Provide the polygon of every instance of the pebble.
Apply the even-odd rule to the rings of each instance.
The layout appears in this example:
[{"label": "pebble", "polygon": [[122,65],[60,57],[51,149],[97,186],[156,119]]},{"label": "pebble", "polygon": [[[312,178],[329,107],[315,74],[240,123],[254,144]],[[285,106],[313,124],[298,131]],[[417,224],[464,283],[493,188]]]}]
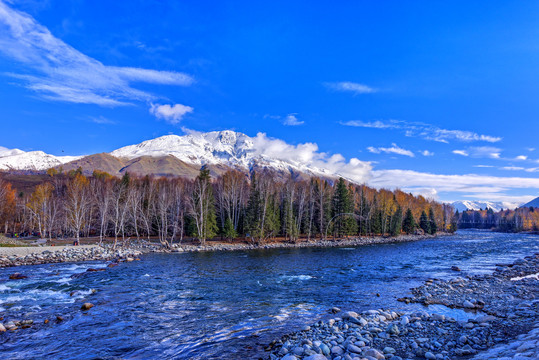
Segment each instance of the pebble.
[{"label": "pebble", "polygon": [[[341,317],[318,322],[307,331],[285,335],[281,341],[282,347],[276,346],[271,353],[271,359],[280,359],[294,348],[311,340],[312,348],[304,350],[303,355],[294,355],[300,360],[314,356],[313,352],[333,360],[371,360],[390,359],[397,360],[417,358],[444,360],[475,356],[473,360],[500,359],[539,359],[539,299],[536,295],[539,291],[539,281],[519,278],[539,272],[539,253],[520,265],[499,267],[492,275],[477,275],[444,280],[431,279],[421,286],[411,291],[413,296],[399,300],[409,303],[436,304],[458,309],[473,309],[468,321],[457,320],[446,315],[438,307],[436,312],[411,310],[404,313],[383,309],[372,309],[361,313],[350,311],[339,312]],[[519,280],[510,280],[518,276]],[[285,348],[285,353],[279,352]]]}]

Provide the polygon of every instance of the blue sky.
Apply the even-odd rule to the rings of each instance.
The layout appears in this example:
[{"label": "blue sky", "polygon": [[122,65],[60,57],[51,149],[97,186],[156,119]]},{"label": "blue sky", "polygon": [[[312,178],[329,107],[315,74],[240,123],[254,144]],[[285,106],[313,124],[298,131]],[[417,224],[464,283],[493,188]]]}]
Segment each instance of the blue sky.
[{"label": "blue sky", "polygon": [[373,170],[365,180],[375,186],[398,187],[446,201],[459,199],[523,202],[539,195],[539,104],[539,3],[534,1],[464,2],[343,1],[338,4],[312,1],[229,2],[139,1],[0,1],[0,96],[2,134],[0,146],[74,155],[102,152],[170,133],[183,134],[186,129],[205,131],[232,129],[254,136],[260,131],[294,145],[308,142],[317,143],[319,151],[369,162]]}]

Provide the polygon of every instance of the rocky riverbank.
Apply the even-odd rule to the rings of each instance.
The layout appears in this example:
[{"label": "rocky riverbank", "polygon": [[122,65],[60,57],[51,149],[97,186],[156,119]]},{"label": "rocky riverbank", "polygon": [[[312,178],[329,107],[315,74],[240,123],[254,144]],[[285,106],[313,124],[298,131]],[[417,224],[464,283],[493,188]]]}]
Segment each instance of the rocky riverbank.
[{"label": "rocky riverbank", "polygon": [[41,247],[33,246],[0,248],[0,268],[5,267],[65,262],[73,262],[99,260],[119,260],[138,257],[144,253],[157,252],[167,253],[172,252],[234,251],[239,251],[263,249],[294,248],[323,247],[346,247],[405,242],[415,241],[435,238],[439,236],[446,236],[452,234],[440,233],[436,235],[404,235],[396,237],[367,237],[330,240],[318,240],[304,241],[295,243],[281,242],[258,244],[232,243],[219,243],[207,242],[206,245],[175,244],[170,248],[146,241],[132,241],[126,246],[119,246],[115,249],[110,245],[56,246],[49,246]]},{"label": "rocky riverbank", "polygon": [[440,232],[436,235],[403,235],[395,237],[358,237],[342,239],[330,240],[313,239],[309,241],[291,242],[278,242],[258,244],[248,244],[234,243],[228,244],[224,243],[203,245],[174,244],[172,251],[179,252],[223,251],[239,251],[265,249],[294,248],[303,248],[322,247],[326,248],[335,247],[350,247],[370,245],[408,242],[435,238],[443,236],[450,236],[454,234]]},{"label": "rocky riverbank", "polygon": [[98,260],[108,260],[119,261],[133,259],[138,257],[144,252],[138,247],[133,247],[113,249],[111,246],[98,246],[87,245],[83,246],[67,246],[55,247],[51,246],[45,247],[22,247],[0,248],[0,267],[9,267],[27,265],[34,265],[52,263],[89,261]]},{"label": "rocky riverbank", "polygon": [[334,308],[335,317],[306,327],[301,331],[287,335],[267,346],[268,358],[274,360],[303,360],[412,359],[444,360],[469,358],[475,355],[474,359],[510,359],[539,358],[539,279],[539,253],[506,265],[499,265],[492,275],[460,277],[447,281],[433,279],[412,290],[413,296],[398,300],[408,303],[418,303],[426,305],[438,304],[453,308],[476,311],[475,315],[465,322],[431,311],[426,306],[425,311],[397,312],[386,309],[372,310],[360,313],[344,312]]}]

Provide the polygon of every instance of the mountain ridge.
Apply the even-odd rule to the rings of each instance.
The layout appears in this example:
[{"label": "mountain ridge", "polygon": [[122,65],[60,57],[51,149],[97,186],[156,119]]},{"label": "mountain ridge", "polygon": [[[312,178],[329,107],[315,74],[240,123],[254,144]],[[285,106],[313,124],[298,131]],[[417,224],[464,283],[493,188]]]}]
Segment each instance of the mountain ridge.
[{"label": "mountain ridge", "polygon": [[514,209],[520,206],[516,203],[508,202],[501,202],[479,201],[463,200],[461,201],[457,201],[450,203],[454,208],[460,212],[468,210],[475,210],[475,211],[479,210],[492,209],[495,213],[503,209]]},{"label": "mountain ridge", "polygon": [[539,208],[539,197],[537,197],[529,202],[520,206],[521,207],[530,207]]},{"label": "mountain ridge", "polygon": [[[229,130],[202,133],[198,132],[191,132],[186,135],[167,135],[144,141],[138,144],[125,146],[108,153],[94,154],[86,156],[60,157],[40,152],[25,152],[18,150],[0,149],[0,170],[26,170],[43,171],[49,168],[62,166],[66,171],[81,166],[87,172],[92,169],[106,171],[116,175],[129,171],[137,174],[176,175],[187,175],[191,178],[194,168],[197,173],[201,166],[208,165],[218,174],[230,169],[237,169],[248,172],[256,168],[268,168],[281,174],[312,175],[327,178],[341,177],[354,182],[361,183],[366,181],[371,168],[369,163],[353,158],[347,162],[340,154],[330,155],[318,151],[316,144],[309,143],[296,145],[290,145],[281,140],[270,138],[260,132],[255,137]],[[166,167],[164,171],[158,168],[158,163]]]}]

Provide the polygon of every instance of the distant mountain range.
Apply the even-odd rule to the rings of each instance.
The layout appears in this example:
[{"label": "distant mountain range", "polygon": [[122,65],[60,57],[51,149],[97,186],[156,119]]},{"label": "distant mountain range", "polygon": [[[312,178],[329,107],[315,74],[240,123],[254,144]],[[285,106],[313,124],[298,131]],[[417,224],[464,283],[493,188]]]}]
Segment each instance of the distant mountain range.
[{"label": "distant mountain range", "polygon": [[[242,133],[227,130],[204,133],[194,133],[182,136],[174,135],[163,136],[134,145],[126,146],[108,153],[103,153],[84,156],[55,156],[39,151],[24,152],[18,149],[0,148],[0,170],[43,171],[53,167],[61,167],[66,171],[81,167],[85,173],[90,174],[95,170],[102,170],[114,175],[120,175],[126,172],[138,175],[152,174],[161,176],[174,175],[193,177],[197,175],[202,165],[208,165],[213,175],[218,175],[230,169],[245,171],[261,168],[268,168],[284,176],[291,174],[295,176],[313,175],[325,178],[335,178],[341,176],[352,181],[356,180],[336,170],[330,170],[324,166],[330,163],[325,159],[303,159],[300,155],[280,150],[289,146],[280,140],[263,137],[250,137]],[[358,161],[358,169],[362,166]]]},{"label": "distant mountain range", "polygon": [[510,209],[512,210],[520,206],[518,203],[506,202],[495,202],[473,201],[466,200],[462,201],[456,201],[452,203],[453,207],[460,212],[468,210],[479,210],[492,209],[495,213],[503,209]]},{"label": "distant mountain range", "polygon": [[[296,149],[277,139],[269,139],[264,136],[250,137],[242,133],[226,130],[204,133],[194,132],[185,136],[169,135],[145,141],[139,144],[126,146],[108,153],[102,153],[85,156],[56,156],[39,151],[25,151],[0,147],[0,170],[21,170],[29,172],[42,172],[50,168],[62,168],[66,171],[82,168],[84,173],[90,174],[95,170],[105,171],[113,175],[120,176],[126,172],[136,175],[181,176],[192,178],[196,177],[202,165],[207,165],[213,176],[217,176],[231,169],[235,169],[245,172],[255,169],[269,168],[284,178],[291,175],[296,178],[303,178],[312,175],[328,179],[334,179],[340,176],[351,181],[362,182],[359,175],[362,170],[362,163],[356,159],[352,159],[348,164],[348,170],[344,170],[327,159],[309,157],[300,151],[293,153]],[[496,212],[502,209],[512,209],[519,207],[519,203],[473,201],[465,200],[451,203],[458,211],[486,209],[490,208]],[[539,197],[523,206],[532,206],[539,207]],[[316,146],[310,143],[302,146]],[[350,167],[354,168],[351,173]]]},{"label": "distant mountain range", "polygon": [[44,170],[81,158],[76,156],[56,156],[44,153],[43,151],[33,151],[27,152],[17,149],[8,149],[4,147],[0,147],[0,170]]}]

